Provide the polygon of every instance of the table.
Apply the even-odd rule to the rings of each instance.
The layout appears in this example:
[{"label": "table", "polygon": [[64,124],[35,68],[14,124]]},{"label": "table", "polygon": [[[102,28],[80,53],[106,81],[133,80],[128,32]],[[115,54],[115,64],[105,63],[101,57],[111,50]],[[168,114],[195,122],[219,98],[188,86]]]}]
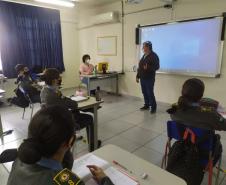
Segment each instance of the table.
[{"label": "table", "polygon": [[97,149],[98,143],[98,127],[97,129],[98,125],[98,108],[103,101],[95,101],[97,100],[93,97],[89,97],[89,99],[84,101],[78,102],[78,109],[80,110],[84,110],[89,108],[93,108],[94,112],[93,111],[94,123],[94,150]]},{"label": "table", "polygon": [[[182,179],[164,170],[159,167],[144,160],[138,157],[133,154],[126,151],[116,146],[112,145],[107,145],[93,152],[95,155],[107,161],[114,166],[112,162],[114,160],[125,167],[132,172],[131,176],[133,176],[139,181],[140,185],[186,185],[186,182]],[[146,179],[142,179],[140,175],[144,173],[148,174],[148,178]]]},{"label": "table", "polygon": [[117,72],[114,72],[110,73],[103,74],[89,75],[81,75],[79,76],[87,79],[87,91],[89,96],[90,94],[90,84],[94,81],[99,81],[109,79],[116,79],[115,85],[116,89],[115,94],[118,95],[119,95],[118,80],[119,73]]}]

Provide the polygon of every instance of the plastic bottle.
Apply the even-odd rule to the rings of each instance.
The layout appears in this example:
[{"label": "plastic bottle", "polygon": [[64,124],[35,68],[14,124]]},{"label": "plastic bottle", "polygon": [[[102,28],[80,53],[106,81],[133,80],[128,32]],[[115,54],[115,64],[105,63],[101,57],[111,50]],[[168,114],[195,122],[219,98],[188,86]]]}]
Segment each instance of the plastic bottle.
[{"label": "plastic bottle", "polygon": [[95,94],[96,98],[96,101],[101,101],[100,88],[101,87],[97,86]]}]

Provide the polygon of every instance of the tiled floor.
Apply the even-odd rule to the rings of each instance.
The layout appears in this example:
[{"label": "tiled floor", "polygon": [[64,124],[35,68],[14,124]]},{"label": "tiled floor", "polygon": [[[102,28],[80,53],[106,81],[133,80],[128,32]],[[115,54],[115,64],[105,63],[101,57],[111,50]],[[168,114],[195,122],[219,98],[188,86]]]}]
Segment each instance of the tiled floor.
[{"label": "tiled floor", "polygon": [[[104,103],[102,107],[99,111],[99,117],[98,134],[104,145],[111,143],[116,145],[154,164],[160,166],[164,148],[167,139],[166,132],[166,121],[169,120],[169,116],[165,111],[169,105],[164,103],[158,103],[158,112],[154,115],[151,115],[148,111],[142,112],[138,109],[143,104],[140,99],[132,97],[120,97],[107,95],[103,95]],[[26,137],[30,114],[30,110],[27,110],[24,121],[21,119],[22,115],[22,109],[12,106],[7,106],[0,109],[4,130],[11,129],[15,130],[11,136],[5,138],[4,145],[0,141],[0,152],[7,148],[17,147],[21,143],[22,139]],[[84,141],[80,141],[76,143],[76,147],[75,157],[78,157],[88,152],[87,149],[87,143]],[[7,181],[8,173],[4,166],[0,165],[0,184],[5,185]],[[221,132],[222,138],[222,143],[225,149],[226,147],[226,133]],[[226,151],[223,154],[223,167],[226,168]],[[70,96],[72,90],[68,90],[63,93]],[[79,134],[86,136],[86,132],[83,129]],[[35,111],[39,110],[39,105],[36,104]],[[207,184],[206,177],[203,182],[203,185]],[[9,163],[6,167],[10,167]]]}]

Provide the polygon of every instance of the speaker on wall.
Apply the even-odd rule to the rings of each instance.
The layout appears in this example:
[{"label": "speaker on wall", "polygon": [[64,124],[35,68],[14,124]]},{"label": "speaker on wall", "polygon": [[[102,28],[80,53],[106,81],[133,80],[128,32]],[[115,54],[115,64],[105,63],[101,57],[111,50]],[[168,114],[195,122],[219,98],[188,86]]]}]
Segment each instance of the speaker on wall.
[{"label": "speaker on wall", "polygon": [[136,29],[135,30],[135,43],[136,45],[140,45],[140,25],[137,25]]}]

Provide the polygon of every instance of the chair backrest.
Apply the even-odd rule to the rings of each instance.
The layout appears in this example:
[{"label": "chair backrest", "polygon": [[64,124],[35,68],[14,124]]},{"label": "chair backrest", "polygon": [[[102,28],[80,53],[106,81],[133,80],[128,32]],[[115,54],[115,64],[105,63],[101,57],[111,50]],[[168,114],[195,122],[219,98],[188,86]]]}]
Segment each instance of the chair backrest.
[{"label": "chair backrest", "polygon": [[29,101],[30,104],[32,104],[31,98],[30,97],[28,93],[28,92],[25,91],[24,88],[23,89],[21,85],[18,86],[19,89],[23,94],[26,100]]},{"label": "chair backrest", "polygon": [[[181,123],[178,123],[174,121],[168,121],[167,124],[167,134],[169,139],[182,140],[183,140],[184,135],[187,130],[190,130],[195,137],[195,145],[196,143],[198,147],[200,152],[200,156],[201,160],[200,159],[201,164],[205,165],[208,163],[209,157],[209,153],[213,151],[214,145],[214,138],[215,132],[211,130],[209,130],[187,126]],[[192,141],[191,135],[189,135],[189,139],[191,139]]]}]

